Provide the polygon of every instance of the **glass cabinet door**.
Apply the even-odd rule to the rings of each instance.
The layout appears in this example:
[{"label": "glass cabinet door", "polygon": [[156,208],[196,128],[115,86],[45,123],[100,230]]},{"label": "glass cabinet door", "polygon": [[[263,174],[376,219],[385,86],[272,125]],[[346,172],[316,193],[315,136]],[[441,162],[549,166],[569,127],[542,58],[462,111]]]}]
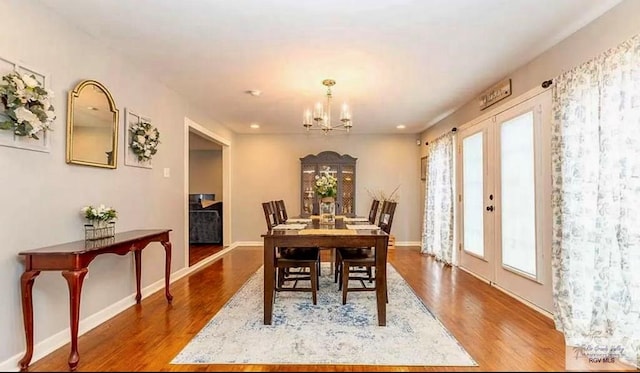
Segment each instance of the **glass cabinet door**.
[{"label": "glass cabinet door", "polygon": [[356,215],[355,206],[356,189],[355,184],[356,161],[357,159],[346,154],[342,155],[332,151],[325,151],[314,155],[310,154],[305,157],[301,158],[301,194],[300,199],[301,203],[300,210],[300,215],[304,217],[318,214],[319,199],[314,190],[315,178],[325,167],[328,167],[329,171],[338,181],[336,200],[336,214],[352,217]]},{"label": "glass cabinet door", "polygon": [[341,201],[339,204],[337,213],[349,216],[354,215],[355,211],[354,201],[355,187],[355,166],[349,165],[343,165],[341,172],[341,177],[339,181],[339,186],[341,183],[341,193],[340,197]]},{"label": "glass cabinet door", "polygon": [[315,193],[313,187],[315,179],[316,171],[316,165],[302,165],[302,202],[301,211],[302,215],[311,215],[313,212],[313,208],[315,200]]}]

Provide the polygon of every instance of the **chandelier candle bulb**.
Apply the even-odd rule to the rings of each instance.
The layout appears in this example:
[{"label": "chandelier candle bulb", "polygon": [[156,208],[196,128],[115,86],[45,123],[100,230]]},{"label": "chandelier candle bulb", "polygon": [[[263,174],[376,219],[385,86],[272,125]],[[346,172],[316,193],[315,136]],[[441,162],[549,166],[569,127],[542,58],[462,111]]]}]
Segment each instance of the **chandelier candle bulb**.
[{"label": "chandelier candle bulb", "polygon": [[303,117],[303,125],[308,127],[309,126],[311,125],[312,119],[311,111],[308,109],[306,110],[305,111]]},{"label": "chandelier candle bulb", "polygon": [[326,107],[321,103],[316,104],[313,111],[313,123],[312,123],[309,110],[305,111],[303,114],[303,125],[308,131],[312,130],[322,130],[325,135],[334,130],[343,130],[349,132],[353,125],[351,119],[351,112],[347,104],[343,104],[340,114],[340,121],[337,125],[332,125],[331,120],[331,102],[332,96],[331,87],[335,85],[335,81],[331,79],[326,79],[321,83],[327,87],[326,100]]},{"label": "chandelier candle bulb", "polygon": [[321,103],[316,103],[314,111],[314,120],[319,121],[323,120],[324,115],[323,110],[324,112],[323,107]]},{"label": "chandelier candle bulb", "polygon": [[351,119],[351,113],[350,113],[348,105],[345,103],[344,105],[343,103],[341,114],[341,121],[347,121]]}]

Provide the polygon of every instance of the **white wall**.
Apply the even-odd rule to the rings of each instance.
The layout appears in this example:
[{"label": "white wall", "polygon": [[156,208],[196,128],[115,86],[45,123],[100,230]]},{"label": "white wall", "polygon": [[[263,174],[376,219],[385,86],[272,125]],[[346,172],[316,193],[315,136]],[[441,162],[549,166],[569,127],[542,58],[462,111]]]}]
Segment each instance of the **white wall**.
[{"label": "white wall", "polygon": [[236,136],[233,171],[233,236],[236,241],[261,241],[261,235],[266,229],[261,203],[268,200],[284,199],[289,216],[297,216],[300,212],[300,158],[328,150],[357,157],[356,170],[356,214],[367,216],[370,207],[371,199],[366,190],[385,190],[389,195],[399,184],[399,203],[396,210],[392,231],[398,241],[420,241],[421,219],[419,212],[420,200],[419,151],[415,135],[360,135],[339,133],[334,135],[240,135]]},{"label": "white wall", "polygon": [[[25,350],[20,291],[20,276],[24,268],[17,253],[24,250],[83,239],[83,222],[79,210],[83,205],[105,203],[117,209],[119,216],[116,227],[117,231],[145,228],[170,228],[173,247],[172,272],[185,267],[184,197],[184,116],[188,117],[223,137],[232,139],[232,133],[192,107],[173,91],[145,74],[144,69],[134,66],[90,36],[76,29],[47,9],[24,0],[4,0],[1,5],[4,16],[0,46],[0,57],[18,61],[38,71],[49,74],[56,97],[54,101],[57,117],[51,137],[51,153],[43,153],[0,146],[0,183],[3,187],[0,199],[0,299],[4,300],[0,312],[0,364],[21,355]],[[117,170],[65,164],[65,157],[67,93],[82,79],[94,79],[104,84],[110,91],[120,112],[119,151]],[[91,265],[82,290],[81,319],[85,319],[122,299],[134,300],[135,280],[132,256],[105,255],[97,257]],[[68,292],[66,282],[59,272],[48,272],[37,277],[34,285],[35,345],[69,328]],[[150,117],[161,133],[163,140],[153,161],[153,170],[124,166],[124,131],[122,127],[125,106]],[[157,242],[143,251],[142,287],[163,279],[164,273],[164,250]],[[171,169],[171,178],[163,178],[164,167]]]}]

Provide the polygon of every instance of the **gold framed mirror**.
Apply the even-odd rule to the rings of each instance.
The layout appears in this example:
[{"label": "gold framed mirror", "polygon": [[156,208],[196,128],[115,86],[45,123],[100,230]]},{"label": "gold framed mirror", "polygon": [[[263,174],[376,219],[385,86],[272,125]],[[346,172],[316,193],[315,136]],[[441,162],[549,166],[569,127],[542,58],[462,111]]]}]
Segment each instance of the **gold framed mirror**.
[{"label": "gold framed mirror", "polygon": [[118,119],[119,112],[111,95],[105,86],[95,80],[82,80],[69,94],[68,99],[66,163],[116,169],[117,165]]}]

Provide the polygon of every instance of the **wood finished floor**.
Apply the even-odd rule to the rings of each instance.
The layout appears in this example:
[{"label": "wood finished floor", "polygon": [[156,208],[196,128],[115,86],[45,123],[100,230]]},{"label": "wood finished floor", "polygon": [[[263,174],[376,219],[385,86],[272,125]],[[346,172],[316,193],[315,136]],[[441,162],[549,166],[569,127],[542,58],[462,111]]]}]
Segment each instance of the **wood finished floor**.
[{"label": "wood finished floor", "polygon": [[[169,363],[262,264],[262,248],[241,247],[234,250],[215,262],[172,284],[173,305],[167,304],[162,290],[142,300],[141,305],[133,306],[79,338],[80,360],[77,371],[267,371],[275,372],[296,371],[386,371],[554,371],[565,370],[565,349],[562,335],[555,330],[551,320],[465,272],[452,267],[444,267],[429,257],[421,255],[416,248],[399,248],[389,252],[389,261],[442,323],[478,363],[479,367],[374,366],[322,365],[174,365]],[[67,361],[69,350],[68,344],[30,365],[29,371],[68,371]]]},{"label": "wood finished floor", "polygon": [[223,250],[224,246],[220,245],[204,244],[190,244],[189,259],[189,265],[191,266],[210,256]]}]

